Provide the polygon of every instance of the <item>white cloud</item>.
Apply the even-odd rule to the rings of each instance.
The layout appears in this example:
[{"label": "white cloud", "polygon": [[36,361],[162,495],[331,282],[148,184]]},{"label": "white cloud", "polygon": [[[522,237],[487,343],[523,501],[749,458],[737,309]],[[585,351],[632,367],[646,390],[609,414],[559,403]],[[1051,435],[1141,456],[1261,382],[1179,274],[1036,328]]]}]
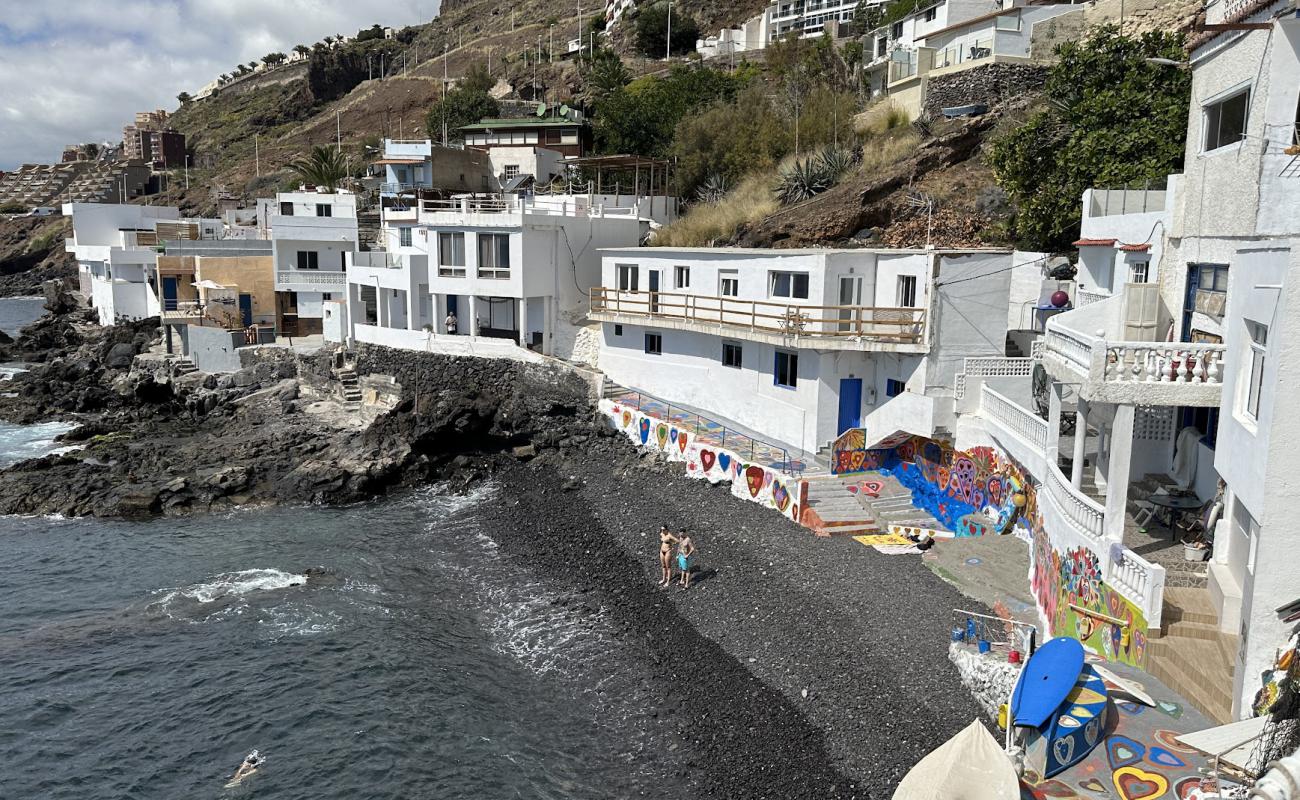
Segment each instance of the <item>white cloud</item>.
[{"label": "white cloud", "polygon": [[22,163],[57,161],[64,144],[88,141],[117,141],[137,111],[176,107],[175,97],[182,91],[193,92],[221,74],[273,51],[289,52],[295,44],[310,44],[332,34],[350,35],[375,23],[397,27],[429,21],[436,15],[440,0],[387,0],[382,4],[344,0],[114,0],[49,0],[19,3],[5,0],[0,30],[0,169],[11,169]]}]

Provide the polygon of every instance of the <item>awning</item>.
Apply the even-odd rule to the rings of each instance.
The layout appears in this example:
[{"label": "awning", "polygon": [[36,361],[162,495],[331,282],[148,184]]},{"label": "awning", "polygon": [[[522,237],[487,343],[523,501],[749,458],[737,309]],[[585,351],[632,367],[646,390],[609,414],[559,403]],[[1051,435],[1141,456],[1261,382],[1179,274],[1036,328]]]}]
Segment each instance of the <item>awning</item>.
[{"label": "awning", "polygon": [[212,290],[223,290],[229,288],[209,279],[205,279],[192,284],[198,288]]},{"label": "awning", "polygon": [[1120,245],[1119,250],[1127,252],[1146,252],[1150,250],[1151,246],[1148,242],[1147,244],[1126,244]]},{"label": "awning", "polygon": [[423,164],[425,159],[407,159],[388,158],[377,160],[370,163],[377,165],[404,165]]}]

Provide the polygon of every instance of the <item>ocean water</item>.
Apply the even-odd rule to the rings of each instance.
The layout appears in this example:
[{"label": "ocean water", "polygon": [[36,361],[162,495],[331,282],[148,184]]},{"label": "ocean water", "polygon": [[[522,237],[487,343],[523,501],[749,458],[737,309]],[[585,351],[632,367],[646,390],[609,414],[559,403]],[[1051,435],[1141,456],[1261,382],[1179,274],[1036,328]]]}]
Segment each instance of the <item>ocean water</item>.
[{"label": "ocean water", "polygon": [[38,297],[13,297],[9,298],[0,298],[0,330],[16,338],[21,329],[31,324],[44,315],[44,298]]},{"label": "ocean water", "polygon": [[[637,770],[646,744],[601,689],[617,648],[598,611],[574,612],[496,548],[477,511],[497,496],[492,486],[467,496],[450,496],[433,487],[407,496],[348,508],[286,508],[144,522],[0,517],[0,796],[18,798],[576,798],[626,797],[647,784]],[[259,771],[237,788],[223,788],[243,757],[255,748],[268,758]],[[307,579],[307,568],[324,569],[324,577]]]},{"label": "ocean water", "polygon": [[[0,421],[0,469],[22,460],[41,457],[50,453],[73,449],[73,445],[65,446],[55,441],[55,437],[73,429],[76,425],[60,422],[54,422],[35,425],[16,425]],[[0,365],[0,374],[3,374],[4,365]]]}]

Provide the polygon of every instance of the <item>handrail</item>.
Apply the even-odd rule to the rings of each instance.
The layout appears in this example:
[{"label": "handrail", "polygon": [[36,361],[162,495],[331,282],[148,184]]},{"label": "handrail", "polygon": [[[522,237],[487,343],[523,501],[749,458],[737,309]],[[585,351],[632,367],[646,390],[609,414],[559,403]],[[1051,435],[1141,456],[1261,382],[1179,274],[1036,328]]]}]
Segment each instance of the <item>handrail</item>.
[{"label": "handrail", "polygon": [[666,408],[668,422],[680,425],[683,422],[694,422],[693,434],[698,436],[705,423],[711,423],[716,428],[710,428],[710,432],[721,432],[722,442],[719,446],[739,453],[737,448],[727,446],[728,434],[741,440],[742,446],[746,439],[749,443],[749,460],[755,461],[756,445],[762,445],[770,449],[781,453],[782,475],[801,475],[804,469],[795,467],[788,448],[730,429],[721,423],[691,410],[677,408],[675,416],[673,404],[636,390],[620,387],[621,393],[610,398],[621,404],[628,405],[627,397],[636,397],[635,407],[637,411],[642,411],[643,400],[649,400]]},{"label": "handrail", "polygon": [[1049,459],[1045,483],[1049,499],[1060,513],[1081,533],[1095,542],[1100,543],[1104,538],[1104,523],[1105,511],[1102,506],[1076,489],[1053,461]]},{"label": "handrail", "polygon": [[1226,353],[1226,346],[1218,343],[1154,342],[1106,342],[1105,380],[1119,382],[1202,384],[1221,384],[1222,375],[1219,364]]},{"label": "handrail", "polygon": [[1049,439],[1049,427],[1047,422],[985,384],[982,388],[981,404],[985,413],[995,420],[1003,424],[1013,432],[1035,447],[1039,454],[1046,455]]},{"label": "handrail", "polygon": [[[926,315],[926,309],[843,305],[829,306],[741,299],[729,297],[677,293],[623,290],[595,287],[589,291],[591,313],[627,314],[733,326],[797,337],[863,338],[910,343],[922,341]],[[833,312],[818,317],[809,312]]]},{"label": "handrail", "polygon": [[1148,627],[1160,627],[1160,604],[1163,594],[1166,572],[1163,566],[1148,561],[1129,549],[1123,549],[1121,561],[1111,561],[1104,577],[1106,581],[1117,588],[1120,592],[1144,611]]}]

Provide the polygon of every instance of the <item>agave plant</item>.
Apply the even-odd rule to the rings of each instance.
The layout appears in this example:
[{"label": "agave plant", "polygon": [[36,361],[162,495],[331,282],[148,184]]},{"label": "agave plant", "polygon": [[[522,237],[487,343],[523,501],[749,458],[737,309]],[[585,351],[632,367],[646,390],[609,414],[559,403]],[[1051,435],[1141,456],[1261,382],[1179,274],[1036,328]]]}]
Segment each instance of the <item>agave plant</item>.
[{"label": "agave plant", "polygon": [[700,202],[708,204],[715,204],[721,201],[726,195],[729,189],[725,177],[716,173],[708,176],[697,190],[697,196]]},{"label": "agave plant", "polygon": [[310,156],[296,159],[288,167],[307,183],[329,192],[333,192],[348,174],[346,159],[340,150],[326,146],[314,146]]},{"label": "agave plant", "polygon": [[852,168],[855,162],[855,155],[850,149],[829,147],[823,150],[818,156],[818,162],[824,173],[830,177],[832,185],[838,181],[839,177]]},{"label": "agave plant", "polygon": [[796,159],[792,165],[782,170],[777,190],[778,199],[784,206],[804,201],[833,187],[838,181],[842,174],[852,167],[854,160],[853,153],[849,150],[833,148],[827,148],[822,151],[805,159]]}]

